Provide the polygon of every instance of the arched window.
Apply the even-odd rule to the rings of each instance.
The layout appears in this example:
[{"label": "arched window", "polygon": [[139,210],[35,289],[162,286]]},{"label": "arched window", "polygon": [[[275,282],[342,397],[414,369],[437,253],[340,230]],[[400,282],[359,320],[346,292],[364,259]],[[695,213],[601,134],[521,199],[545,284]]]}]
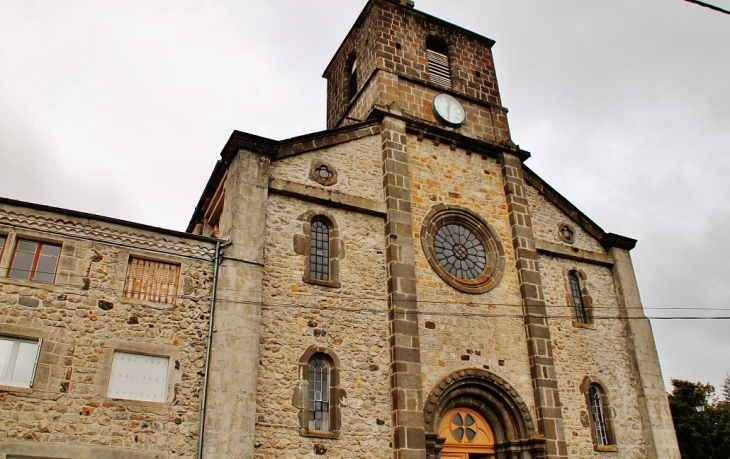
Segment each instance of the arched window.
[{"label": "arched window", "polygon": [[308,389],[308,429],[318,431],[330,431],[330,369],[328,364],[321,354],[317,354],[309,360]]},{"label": "arched window", "polygon": [[603,401],[602,391],[597,384],[590,384],[588,392],[588,396],[591,414],[593,429],[593,434],[596,445],[601,446],[606,446],[611,444],[607,427],[606,416],[606,412]]},{"label": "arched window", "polygon": [[445,41],[437,37],[432,36],[427,38],[426,43],[427,53],[428,69],[430,81],[449,88],[452,87],[450,66],[448,52],[448,47]]},{"label": "arched window", "polygon": [[328,212],[319,212],[311,210],[299,216],[298,220],[303,221],[302,234],[294,234],[294,252],[303,256],[303,282],[327,287],[340,288],[339,275],[340,260],[344,258],[344,243],[340,240],[338,226],[332,214]]},{"label": "arched window", "polygon": [[312,221],[310,233],[310,277],[317,280],[330,281],[329,263],[330,265],[330,244],[329,229],[327,225],[323,220],[318,218]]},{"label": "arched window", "polygon": [[350,100],[354,98],[357,94],[358,89],[357,74],[357,60],[355,54],[352,54],[348,60],[349,63],[348,68],[349,77],[348,82],[348,94]]},{"label": "arched window", "polygon": [[586,309],[583,299],[582,289],[581,289],[579,276],[575,271],[571,271],[568,276],[574,311],[574,317],[575,321],[582,324],[588,324]]},{"label": "arched window", "polygon": [[340,429],[340,400],[344,394],[339,385],[339,358],[329,349],[324,347],[312,346],[299,359],[300,388],[294,398],[294,404],[299,409],[300,435],[313,437],[328,438],[339,438]]}]

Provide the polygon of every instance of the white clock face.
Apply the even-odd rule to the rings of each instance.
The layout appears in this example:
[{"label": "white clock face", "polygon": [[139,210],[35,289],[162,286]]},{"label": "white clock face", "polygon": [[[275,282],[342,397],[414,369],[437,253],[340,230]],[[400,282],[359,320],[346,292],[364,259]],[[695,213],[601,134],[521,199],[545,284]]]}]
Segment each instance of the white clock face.
[{"label": "white clock face", "polygon": [[446,124],[454,127],[458,127],[465,121],[466,115],[464,108],[455,98],[447,94],[441,94],[436,95],[432,101],[432,108],[437,118]]}]

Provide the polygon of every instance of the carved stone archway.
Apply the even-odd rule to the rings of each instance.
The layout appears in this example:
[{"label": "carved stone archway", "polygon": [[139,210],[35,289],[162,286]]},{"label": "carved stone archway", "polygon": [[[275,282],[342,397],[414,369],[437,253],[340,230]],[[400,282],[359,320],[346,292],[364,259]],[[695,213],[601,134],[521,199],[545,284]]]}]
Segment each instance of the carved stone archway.
[{"label": "carved stone archway", "polygon": [[443,441],[439,438],[438,431],[442,417],[453,408],[464,407],[474,410],[481,414],[491,427],[494,437],[494,449],[496,459],[544,459],[546,452],[545,438],[541,437],[524,401],[513,387],[501,377],[483,369],[475,368],[465,368],[451,373],[436,384],[429,394],[424,407],[424,418],[426,433],[427,459],[439,459]]}]

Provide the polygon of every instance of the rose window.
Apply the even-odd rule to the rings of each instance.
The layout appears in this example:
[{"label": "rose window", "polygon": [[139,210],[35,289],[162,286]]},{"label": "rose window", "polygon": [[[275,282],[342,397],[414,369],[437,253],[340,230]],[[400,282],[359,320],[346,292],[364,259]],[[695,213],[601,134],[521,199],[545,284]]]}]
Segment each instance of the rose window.
[{"label": "rose window", "polygon": [[424,220],[421,232],[421,244],[430,266],[447,283],[458,290],[468,293],[483,293],[493,288],[500,282],[504,269],[504,253],[498,233],[481,217],[459,206],[439,204],[433,207]]},{"label": "rose window", "polygon": [[484,247],[477,237],[467,228],[458,224],[448,224],[439,228],[434,238],[434,251],[439,262],[444,268],[456,277],[469,280],[477,278],[483,271],[486,266],[486,259]]}]

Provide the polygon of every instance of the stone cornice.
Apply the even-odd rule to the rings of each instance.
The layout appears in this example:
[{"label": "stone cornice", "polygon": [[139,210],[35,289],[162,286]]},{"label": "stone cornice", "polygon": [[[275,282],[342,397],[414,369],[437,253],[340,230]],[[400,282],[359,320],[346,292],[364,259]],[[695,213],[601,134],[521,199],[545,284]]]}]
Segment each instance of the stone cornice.
[{"label": "stone cornice", "polygon": [[281,179],[271,179],[269,185],[269,192],[319,204],[351,211],[382,217],[386,217],[386,206],[384,202],[368,199],[297,183]]},{"label": "stone cornice", "polygon": [[587,263],[610,267],[614,264],[614,259],[611,255],[594,252],[544,241],[535,240],[536,249],[538,253],[560,258],[564,258]]},{"label": "stone cornice", "polygon": [[92,220],[81,221],[70,216],[61,214],[47,216],[14,210],[0,206],[0,225],[2,225],[53,234],[58,236],[89,240],[96,242],[135,248],[161,253],[211,261],[215,255],[215,248],[212,241],[205,245],[202,241],[186,240],[182,237],[167,237],[163,234],[146,234],[142,231],[136,232],[131,229],[121,229]]}]

